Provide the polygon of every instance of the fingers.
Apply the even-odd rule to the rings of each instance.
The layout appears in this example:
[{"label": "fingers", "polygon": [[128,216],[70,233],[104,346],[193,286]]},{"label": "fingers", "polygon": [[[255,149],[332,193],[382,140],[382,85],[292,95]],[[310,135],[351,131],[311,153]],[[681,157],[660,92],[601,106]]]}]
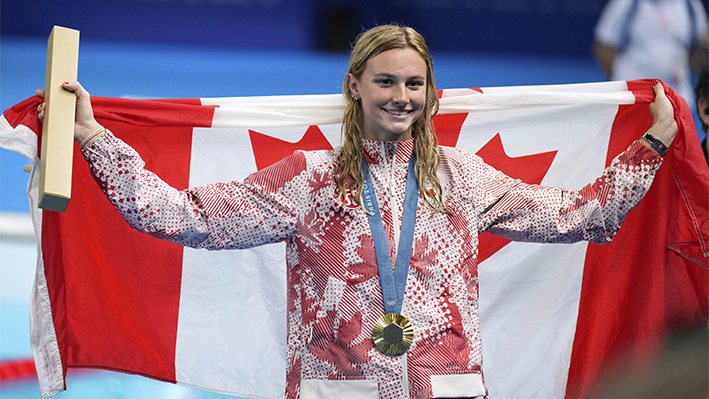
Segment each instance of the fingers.
[{"label": "fingers", "polygon": [[[95,119],[93,113],[92,107],[90,99],[90,95],[79,82],[64,82],[61,87],[67,91],[74,93],[76,96],[76,108],[74,132],[74,136],[76,141],[82,142],[86,136],[96,131],[101,127]],[[42,122],[46,114],[46,106],[43,101],[37,108],[38,117]],[[42,89],[37,89],[36,92],[39,97],[45,98],[46,91]]]},{"label": "fingers", "polygon": [[656,99],[656,101],[658,97],[664,97],[666,98],[664,87],[661,81],[656,81],[656,82],[653,86],[654,91]]},{"label": "fingers", "polygon": [[651,109],[651,112],[655,111],[655,113],[659,111],[664,109],[665,111],[673,109],[672,105],[666,95],[662,81],[657,81],[653,86],[655,97],[653,101],[650,105]]},{"label": "fingers", "polygon": [[73,82],[64,82],[62,85],[63,88],[68,91],[73,92],[76,94],[77,98],[85,98],[90,96],[90,94],[83,87],[79,82],[75,81]]},{"label": "fingers", "polygon": [[[43,122],[44,116],[44,102],[42,102],[38,107],[37,109],[38,115],[40,122]],[[45,90],[43,89],[37,89],[36,92],[37,96],[41,97],[39,98],[44,98],[45,96]]]},{"label": "fingers", "polygon": [[[62,84],[62,88],[68,91],[73,92],[78,96],[84,95],[88,96],[89,94],[83,87],[80,83],[75,81],[76,82],[65,82]],[[34,92],[41,98],[45,98],[46,91],[43,89],[38,89]]]},{"label": "fingers", "polygon": [[45,114],[45,103],[41,103],[38,107],[37,109],[38,115],[40,122],[44,122],[43,121]]}]

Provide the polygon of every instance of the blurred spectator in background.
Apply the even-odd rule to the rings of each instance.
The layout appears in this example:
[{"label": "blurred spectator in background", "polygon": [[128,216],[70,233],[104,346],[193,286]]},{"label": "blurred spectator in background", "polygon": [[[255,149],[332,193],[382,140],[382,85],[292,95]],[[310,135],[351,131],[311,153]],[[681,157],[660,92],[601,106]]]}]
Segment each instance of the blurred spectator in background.
[{"label": "blurred spectator in background", "polygon": [[628,354],[617,357],[614,364],[601,372],[594,391],[583,399],[637,399],[660,398],[695,399],[705,399],[709,397],[709,335],[706,325],[698,328],[691,328],[671,332],[665,340],[656,347],[648,350],[643,356]]},{"label": "blurred spectator in background", "polygon": [[709,32],[707,26],[707,11],[699,0],[610,0],[602,12],[595,29],[595,38],[593,48],[594,56],[609,80],[627,80],[649,78],[660,79],[669,85],[690,104],[694,103],[692,74],[709,55]]},{"label": "blurred spectator in background", "polygon": [[[700,69],[698,81],[695,87],[696,106],[699,117],[701,121],[702,127],[705,133],[709,133],[709,60],[705,60]],[[709,143],[706,136],[702,144],[702,148],[709,167]]]}]

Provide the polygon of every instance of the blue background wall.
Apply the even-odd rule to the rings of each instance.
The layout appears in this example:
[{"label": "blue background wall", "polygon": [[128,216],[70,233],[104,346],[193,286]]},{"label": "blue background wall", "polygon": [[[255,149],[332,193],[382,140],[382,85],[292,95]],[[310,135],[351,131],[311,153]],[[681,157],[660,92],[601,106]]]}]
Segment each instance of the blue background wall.
[{"label": "blue background wall", "polygon": [[81,30],[84,35],[97,38],[203,44],[215,44],[245,47],[302,49],[337,48],[333,41],[343,50],[344,38],[352,39],[361,28],[399,20],[415,28],[425,35],[431,47],[440,50],[471,50],[528,52],[566,54],[588,54],[592,36],[592,29],[605,1],[601,0],[372,0],[351,1],[319,0],[80,0],[67,1],[46,0],[2,0],[1,30],[2,34],[47,35],[53,25],[57,24]]}]

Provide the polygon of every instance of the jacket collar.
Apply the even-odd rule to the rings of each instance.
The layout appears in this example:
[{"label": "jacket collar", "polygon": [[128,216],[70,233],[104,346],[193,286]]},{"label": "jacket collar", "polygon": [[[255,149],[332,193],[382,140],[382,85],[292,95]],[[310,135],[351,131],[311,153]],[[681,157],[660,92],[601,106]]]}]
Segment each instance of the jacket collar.
[{"label": "jacket collar", "polygon": [[364,140],[363,144],[364,156],[367,163],[371,165],[383,162],[389,164],[393,161],[397,164],[408,164],[410,158],[413,151],[414,139],[403,140],[405,141],[394,141],[384,142],[372,140]]}]

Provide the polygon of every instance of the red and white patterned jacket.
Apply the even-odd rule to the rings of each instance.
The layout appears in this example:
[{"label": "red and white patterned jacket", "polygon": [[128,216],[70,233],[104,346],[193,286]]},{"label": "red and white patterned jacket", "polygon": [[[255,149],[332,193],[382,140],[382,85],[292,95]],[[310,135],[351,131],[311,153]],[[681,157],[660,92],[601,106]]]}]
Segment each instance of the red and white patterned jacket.
[{"label": "red and white patterned jacket", "polygon": [[[449,214],[432,213],[419,195],[414,242],[402,313],[415,328],[415,340],[406,355],[394,359],[378,352],[371,339],[372,327],[384,312],[375,253],[366,213],[349,200],[336,199],[333,175],[339,150],[298,152],[240,182],[217,183],[182,191],[176,190],[144,168],[144,163],[136,152],[109,132],[83,151],[98,184],[133,229],[190,247],[214,250],[242,248],[287,241],[288,282],[287,375],[286,398],[328,397],[333,392],[348,398],[421,398],[483,395],[481,339],[478,315],[478,234],[486,231],[514,240],[537,242],[573,242],[584,240],[605,244],[615,236],[627,212],[638,204],[650,186],[662,159],[637,141],[616,158],[597,181],[577,191],[531,185],[509,177],[485,164],[479,157],[455,148],[440,147],[440,177]],[[403,205],[408,160],[412,152],[413,140],[399,142],[365,141],[364,151],[371,173],[394,265]]]}]

